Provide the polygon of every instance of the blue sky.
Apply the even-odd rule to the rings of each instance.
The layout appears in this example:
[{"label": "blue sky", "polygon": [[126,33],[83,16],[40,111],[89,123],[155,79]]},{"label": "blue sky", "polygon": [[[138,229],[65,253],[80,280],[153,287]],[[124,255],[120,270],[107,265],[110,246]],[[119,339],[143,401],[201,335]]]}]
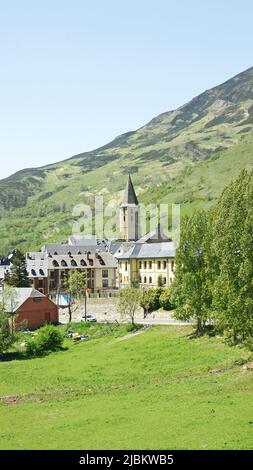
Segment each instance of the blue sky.
[{"label": "blue sky", "polygon": [[138,128],[160,113],[176,108],[206,89],[216,85],[252,66],[253,34],[252,26],[253,6],[251,0],[206,0],[176,0],[123,0],[71,0],[45,0],[41,2],[11,0],[7,2],[0,0],[0,161],[0,179],[20,169],[51,163],[100,146],[108,142],[121,133]]}]

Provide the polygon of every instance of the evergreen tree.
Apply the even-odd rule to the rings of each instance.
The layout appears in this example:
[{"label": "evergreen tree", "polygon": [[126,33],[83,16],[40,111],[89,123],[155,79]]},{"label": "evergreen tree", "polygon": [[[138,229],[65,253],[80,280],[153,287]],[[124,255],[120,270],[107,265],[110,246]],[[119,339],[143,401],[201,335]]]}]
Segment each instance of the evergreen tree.
[{"label": "evergreen tree", "polygon": [[30,287],[31,283],[31,282],[28,277],[28,273],[26,269],[26,264],[25,255],[23,254],[18,250],[14,254],[13,258],[12,263],[9,274],[6,278],[6,283],[11,286],[16,287]]}]

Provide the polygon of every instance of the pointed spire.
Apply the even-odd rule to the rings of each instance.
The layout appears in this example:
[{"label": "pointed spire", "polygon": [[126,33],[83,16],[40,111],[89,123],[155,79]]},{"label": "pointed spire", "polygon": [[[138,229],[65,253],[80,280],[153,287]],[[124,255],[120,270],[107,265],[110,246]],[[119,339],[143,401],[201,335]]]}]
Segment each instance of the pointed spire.
[{"label": "pointed spire", "polygon": [[139,204],[138,201],[133,185],[131,178],[131,176],[129,175],[125,190],[123,199],[122,204],[123,205],[133,204],[137,205]]}]

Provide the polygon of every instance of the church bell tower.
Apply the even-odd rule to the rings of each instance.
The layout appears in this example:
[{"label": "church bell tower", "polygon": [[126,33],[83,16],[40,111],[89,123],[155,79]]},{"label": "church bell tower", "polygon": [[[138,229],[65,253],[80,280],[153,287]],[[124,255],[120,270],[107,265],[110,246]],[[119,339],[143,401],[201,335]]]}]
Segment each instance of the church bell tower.
[{"label": "church bell tower", "polygon": [[130,175],[129,175],[125,190],[123,199],[122,203],[120,207],[120,230],[121,238],[127,241],[135,241],[139,239],[141,235],[140,230],[140,207],[133,185]]}]

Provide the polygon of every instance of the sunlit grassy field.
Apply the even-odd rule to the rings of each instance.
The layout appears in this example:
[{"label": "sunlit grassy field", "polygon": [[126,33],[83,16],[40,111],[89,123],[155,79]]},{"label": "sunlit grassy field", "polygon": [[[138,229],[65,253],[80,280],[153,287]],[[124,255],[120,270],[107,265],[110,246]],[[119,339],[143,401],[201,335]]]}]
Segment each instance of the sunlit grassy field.
[{"label": "sunlit grassy field", "polygon": [[103,329],[101,336],[99,326],[91,326],[88,332],[94,335],[89,341],[75,344],[70,338],[65,340],[66,350],[38,359],[4,361],[0,363],[0,449],[205,449],[248,449],[253,447],[253,373],[236,364],[239,358],[248,359],[250,352],[237,348],[232,348],[223,343],[222,339],[205,337],[196,340],[190,337],[191,327],[167,326],[153,327],[126,339],[126,326],[120,326],[112,331]]}]

